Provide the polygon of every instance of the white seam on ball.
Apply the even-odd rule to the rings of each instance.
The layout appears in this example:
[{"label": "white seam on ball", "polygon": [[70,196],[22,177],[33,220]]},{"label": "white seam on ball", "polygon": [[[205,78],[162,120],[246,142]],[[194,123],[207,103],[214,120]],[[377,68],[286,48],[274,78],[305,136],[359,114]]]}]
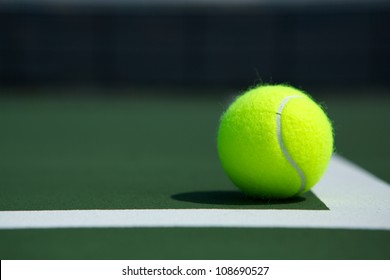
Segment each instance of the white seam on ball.
[{"label": "white seam on ball", "polygon": [[289,96],[283,99],[281,103],[279,105],[278,109],[276,113],[276,132],[279,145],[285,157],[293,168],[294,168],[300,178],[300,182],[301,182],[299,190],[297,194],[299,194],[303,192],[305,188],[306,181],[305,176],[303,172],[295,162],[289,154],[283,142],[281,131],[282,127],[281,126],[281,118],[282,112],[287,102],[293,98],[300,98],[303,96],[299,96],[295,95],[293,96]]}]

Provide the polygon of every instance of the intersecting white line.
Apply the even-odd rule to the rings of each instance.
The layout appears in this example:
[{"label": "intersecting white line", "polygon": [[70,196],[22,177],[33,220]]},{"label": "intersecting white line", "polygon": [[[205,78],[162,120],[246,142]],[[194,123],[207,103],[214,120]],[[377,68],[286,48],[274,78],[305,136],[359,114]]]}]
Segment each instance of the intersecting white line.
[{"label": "intersecting white line", "polygon": [[0,229],[53,228],[72,228],[143,227],[243,227],[314,228],[374,229],[381,230],[390,230],[390,186],[367,172],[339,156],[334,155],[326,173],[320,182],[314,187],[313,191],[331,210],[276,210],[204,209],[169,209],[137,210],[132,209],[126,210],[61,210],[39,211],[0,211]]}]

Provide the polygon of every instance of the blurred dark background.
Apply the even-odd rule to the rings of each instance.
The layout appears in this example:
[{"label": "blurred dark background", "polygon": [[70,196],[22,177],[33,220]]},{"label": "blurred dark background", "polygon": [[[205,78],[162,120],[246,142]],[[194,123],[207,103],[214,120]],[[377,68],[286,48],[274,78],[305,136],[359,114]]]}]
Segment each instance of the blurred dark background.
[{"label": "blurred dark background", "polygon": [[[177,148],[179,141],[185,147],[194,145],[193,139],[202,138],[197,147],[218,166],[215,148],[215,133],[220,115],[234,96],[257,83],[289,83],[307,91],[324,106],[334,125],[336,152],[352,160],[386,181],[390,181],[389,164],[390,79],[388,78],[390,61],[390,0],[200,0],[196,1],[156,0],[0,0],[0,95],[4,97],[0,99],[0,124],[3,139],[7,133],[10,140],[0,143],[4,153],[12,147],[18,151],[21,147],[41,151],[40,141],[36,148],[29,139],[34,136],[43,141],[49,138],[53,128],[44,121],[32,124],[28,122],[44,114],[44,120],[55,119],[56,112],[63,112],[71,127],[83,126],[93,139],[105,121],[115,115],[115,104],[107,101],[128,104],[126,114],[117,121],[127,127],[125,120],[131,119],[133,104],[138,104],[137,98],[147,98],[147,102],[141,101],[137,120],[157,118],[156,127],[149,127],[148,134],[154,131],[163,138],[169,136],[159,131],[160,127],[177,133],[176,140],[168,139]],[[95,107],[96,115],[88,125],[75,117],[78,113],[91,112],[83,107]],[[14,131],[29,131],[29,127],[42,127],[43,134],[37,132],[20,136]],[[78,135],[78,131],[70,128],[62,133]],[[128,132],[125,143],[133,143],[132,133]],[[54,140],[61,155],[63,142]],[[69,108],[63,97],[70,100],[77,97]],[[89,147],[91,142],[84,140],[79,147]],[[164,123],[165,113],[174,116]],[[183,131],[184,123],[192,129]],[[78,102],[86,96],[86,104]],[[46,97],[55,98],[54,102],[48,101]]]},{"label": "blurred dark background", "polygon": [[390,85],[389,73],[390,57],[390,1],[335,1],[283,0],[273,1],[228,0],[198,1],[140,1],[112,1],[18,0],[0,0],[0,87],[78,86],[107,87],[145,86],[192,86],[244,88],[257,82],[286,82],[303,87],[322,86],[371,86],[386,87]]}]

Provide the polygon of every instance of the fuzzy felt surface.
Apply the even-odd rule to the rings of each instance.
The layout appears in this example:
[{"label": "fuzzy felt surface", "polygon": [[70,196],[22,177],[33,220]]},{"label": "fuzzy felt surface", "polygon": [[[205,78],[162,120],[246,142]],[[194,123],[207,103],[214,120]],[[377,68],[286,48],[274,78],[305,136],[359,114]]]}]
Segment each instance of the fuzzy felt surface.
[{"label": "fuzzy felt surface", "polygon": [[[246,193],[252,196],[268,198],[285,198],[293,196],[300,192],[301,179],[296,169],[286,158],[282,148],[285,148],[292,159],[302,171],[305,177],[304,191],[308,190],[320,179],[326,168],[333,150],[333,137],[331,124],[322,109],[304,93],[292,87],[281,85],[269,85],[255,88],[238,97],[222,116],[218,133],[217,147],[222,167],[236,186]],[[280,125],[276,120],[276,115],[282,101],[289,96],[300,97],[290,99],[285,105],[280,115]],[[281,133],[283,147],[279,145],[277,133],[278,125]]]}]

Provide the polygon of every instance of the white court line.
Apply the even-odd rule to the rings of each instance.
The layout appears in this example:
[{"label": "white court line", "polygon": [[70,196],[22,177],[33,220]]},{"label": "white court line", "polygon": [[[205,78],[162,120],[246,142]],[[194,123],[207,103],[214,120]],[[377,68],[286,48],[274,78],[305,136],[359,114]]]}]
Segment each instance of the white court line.
[{"label": "white court line", "polygon": [[56,228],[117,227],[275,227],[298,228],[334,228],[357,229],[377,229],[390,230],[390,186],[362,169],[345,160],[336,154],[332,159],[329,167],[323,178],[312,190],[331,210],[231,210],[221,209],[168,209],[146,210],[64,210],[42,211],[0,211],[0,229],[49,228]]}]

